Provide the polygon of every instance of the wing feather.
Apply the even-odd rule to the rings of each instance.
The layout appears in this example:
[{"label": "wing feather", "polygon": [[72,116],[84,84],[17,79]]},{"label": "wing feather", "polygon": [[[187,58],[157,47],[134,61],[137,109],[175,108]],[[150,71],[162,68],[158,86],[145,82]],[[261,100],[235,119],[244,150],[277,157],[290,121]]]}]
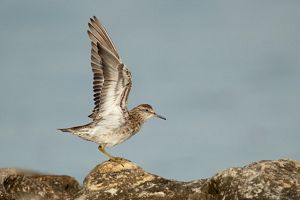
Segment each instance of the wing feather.
[{"label": "wing feather", "polygon": [[128,117],[127,102],[128,96],[132,85],[130,73],[126,66],[122,63],[117,50],[105,29],[101,24],[96,17],[90,19],[88,34],[91,41],[91,63],[93,75],[94,106],[93,112],[90,116],[94,121],[97,120],[105,121],[105,124],[110,124],[110,126],[118,126],[123,123],[125,118]]}]

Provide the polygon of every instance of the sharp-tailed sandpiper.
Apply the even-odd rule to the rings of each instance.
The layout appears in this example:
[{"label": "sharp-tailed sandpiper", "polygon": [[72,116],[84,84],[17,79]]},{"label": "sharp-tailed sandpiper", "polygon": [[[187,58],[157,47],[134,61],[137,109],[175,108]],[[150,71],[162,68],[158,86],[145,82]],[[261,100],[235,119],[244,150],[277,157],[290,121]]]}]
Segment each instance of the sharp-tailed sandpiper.
[{"label": "sharp-tailed sandpiper", "polygon": [[111,147],[121,143],[128,139],[139,131],[145,121],[150,118],[155,116],[164,120],[167,119],[157,114],[151,106],[147,104],[142,104],[129,111],[127,108],[127,100],[132,84],[132,79],[131,74],[125,64],[123,64],[116,48],[104,27],[95,16],[90,19],[88,34],[91,41],[91,63],[93,74],[94,108],[92,112],[89,116],[93,121],[90,123],[83,125],[69,128],[59,129],[64,132],[69,132],[82,138],[99,144],[98,149],[112,160],[116,160],[117,159],[105,151],[105,147]]}]

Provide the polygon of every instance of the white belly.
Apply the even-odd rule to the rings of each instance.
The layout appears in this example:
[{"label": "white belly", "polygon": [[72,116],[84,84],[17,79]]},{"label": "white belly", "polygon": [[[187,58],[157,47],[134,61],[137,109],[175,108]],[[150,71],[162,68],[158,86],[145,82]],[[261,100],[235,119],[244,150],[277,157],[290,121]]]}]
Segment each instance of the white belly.
[{"label": "white belly", "polygon": [[85,139],[95,142],[98,144],[106,144],[106,147],[111,147],[121,143],[133,136],[134,134],[127,132],[126,133],[120,129],[115,129],[114,131],[106,129],[105,128],[100,126],[96,126],[95,128],[90,131],[88,135],[86,135]]},{"label": "white belly", "polygon": [[[124,125],[112,123],[111,121],[106,120],[102,120],[96,124],[92,124],[94,125],[86,128],[87,129],[82,129],[79,133],[75,133],[75,134],[84,139],[95,142],[96,143],[102,145],[106,144],[106,147],[111,147],[123,142],[128,139],[140,130],[141,124],[136,125],[138,126],[132,126],[132,124],[128,123],[122,124]],[[134,131],[132,128],[134,127]]]}]

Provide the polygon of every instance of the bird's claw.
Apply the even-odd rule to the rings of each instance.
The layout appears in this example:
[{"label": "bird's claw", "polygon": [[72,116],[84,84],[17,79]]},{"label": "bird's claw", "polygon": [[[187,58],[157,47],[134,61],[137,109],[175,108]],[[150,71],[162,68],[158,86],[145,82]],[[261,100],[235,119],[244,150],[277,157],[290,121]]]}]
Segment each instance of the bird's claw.
[{"label": "bird's claw", "polygon": [[123,166],[124,167],[123,163],[123,159],[118,157],[110,157],[109,161],[117,163]]}]

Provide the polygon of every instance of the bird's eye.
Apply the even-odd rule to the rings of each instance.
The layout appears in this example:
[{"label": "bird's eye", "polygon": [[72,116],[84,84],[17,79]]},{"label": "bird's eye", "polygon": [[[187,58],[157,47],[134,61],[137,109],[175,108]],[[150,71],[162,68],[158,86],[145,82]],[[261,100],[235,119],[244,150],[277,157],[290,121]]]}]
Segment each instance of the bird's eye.
[{"label": "bird's eye", "polygon": [[149,110],[147,108],[145,111],[149,112]]}]

